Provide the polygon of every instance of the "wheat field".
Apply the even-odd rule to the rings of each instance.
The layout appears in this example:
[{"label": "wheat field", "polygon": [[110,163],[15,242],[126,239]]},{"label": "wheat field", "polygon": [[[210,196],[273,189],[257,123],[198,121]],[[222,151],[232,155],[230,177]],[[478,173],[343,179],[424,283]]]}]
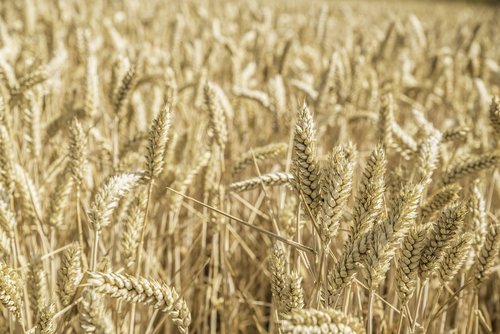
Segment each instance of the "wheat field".
[{"label": "wheat field", "polygon": [[0,333],[192,333],[315,333],[500,333],[500,174],[500,6],[490,3],[394,1],[295,1],[28,0],[2,0],[0,8]]}]

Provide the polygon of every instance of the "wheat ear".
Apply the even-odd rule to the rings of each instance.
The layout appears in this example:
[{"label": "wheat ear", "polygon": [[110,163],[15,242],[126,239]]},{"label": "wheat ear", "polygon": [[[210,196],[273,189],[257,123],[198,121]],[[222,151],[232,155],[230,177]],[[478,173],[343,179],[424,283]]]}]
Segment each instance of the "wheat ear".
[{"label": "wheat ear", "polygon": [[81,266],[81,255],[79,247],[74,244],[65,250],[62,256],[60,267],[57,274],[58,295],[62,305],[65,306],[69,305],[72,301],[82,277]]},{"label": "wheat ear", "polygon": [[133,303],[140,303],[152,306],[154,308],[167,313],[170,318],[177,327],[181,333],[187,333],[191,320],[191,315],[188,307],[186,303],[178,294],[175,289],[170,287],[164,283],[162,283],[152,280],[148,280],[140,276],[136,277],[129,275],[125,275],[113,273],[89,272],[88,283],[96,289],[96,291],[120,300],[124,300]]},{"label": "wheat ear", "polygon": [[260,176],[249,179],[243,181],[235,182],[229,185],[229,190],[235,192],[240,192],[252,190],[258,188],[262,184],[266,186],[276,186],[288,184],[295,180],[293,175],[289,173],[277,172],[266,174]]},{"label": "wheat ear", "polygon": [[245,153],[240,157],[236,161],[232,169],[232,175],[238,174],[254,162],[254,158],[257,161],[261,161],[266,159],[270,159],[278,157],[286,152],[288,148],[288,145],[284,143],[278,143],[276,144],[271,144],[261,147],[257,148]]},{"label": "wheat ear", "polygon": [[292,312],[284,318],[281,324],[282,331],[287,334],[308,333],[325,333],[364,334],[365,330],[359,319],[345,314],[339,311],[330,308],[328,309],[319,310],[313,309],[299,309]]},{"label": "wheat ear", "polygon": [[436,267],[439,260],[445,248],[448,247],[450,242],[458,232],[463,223],[466,213],[465,205],[456,204],[448,208],[445,208],[441,213],[427,241],[426,246],[423,250],[419,266],[421,278],[428,278],[429,276]]},{"label": "wheat ear", "polygon": [[314,213],[319,206],[320,196],[319,197],[320,185],[320,169],[316,154],[316,132],[312,116],[307,106],[304,104],[298,111],[295,128],[294,143],[293,172],[298,190],[302,193],[306,203]]},{"label": "wheat ear", "polygon": [[6,308],[19,320],[21,319],[22,301],[22,288],[19,276],[13,269],[9,267],[2,261],[0,261],[0,302]]}]

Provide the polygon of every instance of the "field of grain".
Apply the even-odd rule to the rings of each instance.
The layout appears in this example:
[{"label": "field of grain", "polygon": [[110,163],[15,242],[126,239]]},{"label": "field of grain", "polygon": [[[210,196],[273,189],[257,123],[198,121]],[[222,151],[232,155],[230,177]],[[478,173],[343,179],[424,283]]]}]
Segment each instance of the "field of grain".
[{"label": "field of grain", "polygon": [[500,172],[500,6],[492,4],[373,1],[274,1],[4,0],[0,2],[0,333],[210,333],[399,333],[500,333]]}]

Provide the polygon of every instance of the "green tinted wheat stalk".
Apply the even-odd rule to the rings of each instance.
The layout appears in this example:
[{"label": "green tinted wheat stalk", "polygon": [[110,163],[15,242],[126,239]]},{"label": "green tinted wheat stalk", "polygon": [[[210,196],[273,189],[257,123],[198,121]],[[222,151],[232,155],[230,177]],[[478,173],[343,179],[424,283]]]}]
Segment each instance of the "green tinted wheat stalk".
[{"label": "green tinted wheat stalk", "polygon": [[259,161],[276,158],[284,154],[288,150],[288,145],[284,143],[278,143],[276,144],[271,144],[261,147],[257,148],[245,153],[237,159],[233,166],[232,170],[232,174],[235,175],[240,173],[247,167],[252,164],[253,164],[254,160]]},{"label": "green tinted wheat stalk", "polygon": [[96,291],[105,295],[132,303],[139,303],[149,305],[158,310],[166,313],[176,326],[181,333],[187,333],[191,320],[191,315],[188,307],[186,303],[178,294],[175,289],[168,286],[164,283],[146,279],[142,277],[112,273],[90,272],[88,282]]},{"label": "green tinted wheat stalk", "polygon": [[294,177],[291,173],[275,172],[273,173],[266,174],[256,177],[242,181],[231,183],[229,187],[229,191],[240,192],[247,191],[255,189],[261,186],[262,184],[266,186],[278,186],[282,185],[289,184],[294,181]]}]

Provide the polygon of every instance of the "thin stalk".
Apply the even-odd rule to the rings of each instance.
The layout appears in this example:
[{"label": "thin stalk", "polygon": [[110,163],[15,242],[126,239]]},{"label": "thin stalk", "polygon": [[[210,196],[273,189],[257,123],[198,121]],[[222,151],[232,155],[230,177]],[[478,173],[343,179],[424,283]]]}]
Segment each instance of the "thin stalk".
[{"label": "thin stalk", "polygon": [[400,334],[402,330],[403,326],[404,314],[404,306],[402,306],[400,313],[398,325],[398,329],[397,333]]},{"label": "thin stalk", "polygon": [[[368,303],[369,305],[368,314],[367,333],[372,333],[373,321],[373,299],[374,291],[372,290],[370,290],[369,295],[369,299]],[[401,318],[403,317],[401,314]]]},{"label": "thin stalk", "polygon": [[80,185],[77,185],[76,190],[76,207],[77,225],[79,237],[80,254],[81,252],[82,256],[82,257],[85,267],[87,267],[87,259],[84,255],[84,246],[83,233],[83,229],[81,220],[80,203],[80,199],[81,195],[80,190]]},{"label": "thin stalk", "polygon": [[[140,238],[137,252],[136,261],[136,273],[135,271],[136,276],[140,275],[141,267],[142,250],[143,246],[145,233],[147,226],[148,218],[147,220],[150,205],[150,201],[152,193],[153,186],[154,180],[152,176],[148,184],[148,188],[146,206],[142,226]],[[132,304],[131,311],[129,331],[129,334],[133,334],[134,332],[135,317],[136,311],[136,304]]]}]

